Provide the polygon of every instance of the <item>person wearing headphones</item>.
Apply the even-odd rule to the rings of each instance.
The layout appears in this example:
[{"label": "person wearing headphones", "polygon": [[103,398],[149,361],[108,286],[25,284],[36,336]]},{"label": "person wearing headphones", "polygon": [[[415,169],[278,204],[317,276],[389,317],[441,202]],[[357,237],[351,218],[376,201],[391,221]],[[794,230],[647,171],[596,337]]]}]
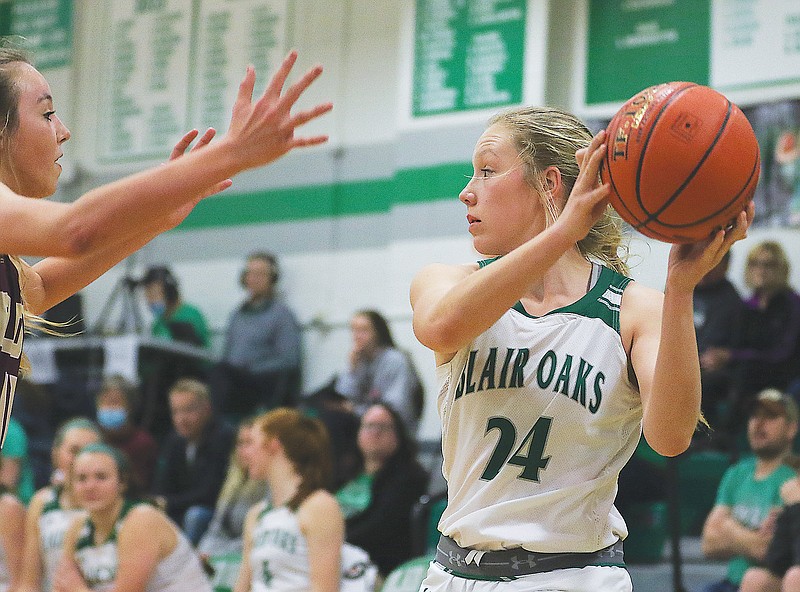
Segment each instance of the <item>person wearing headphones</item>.
[{"label": "person wearing headphones", "polygon": [[154,337],[189,343],[193,345],[205,347],[209,347],[209,332],[205,317],[197,307],[182,301],[177,280],[168,268],[164,266],[153,266],[148,269],[141,281],[148,306],[153,316],[153,323],[150,331]]},{"label": "person wearing headphones", "polygon": [[248,256],[240,281],[247,293],[246,299],[230,316],[221,360],[212,370],[209,381],[215,406],[222,413],[239,417],[285,405],[293,406],[300,387],[301,337],[299,324],[290,308],[276,297],[276,285],[279,278],[278,262],[274,254],[255,251]]}]

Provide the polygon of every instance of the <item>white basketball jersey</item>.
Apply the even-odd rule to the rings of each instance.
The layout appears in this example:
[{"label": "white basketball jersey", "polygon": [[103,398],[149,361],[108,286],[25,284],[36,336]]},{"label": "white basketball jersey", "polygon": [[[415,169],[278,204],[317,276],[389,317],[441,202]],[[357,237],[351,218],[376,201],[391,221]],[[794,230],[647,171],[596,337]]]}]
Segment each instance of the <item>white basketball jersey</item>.
[{"label": "white basketball jersey", "polygon": [[[117,537],[123,521],[127,514],[136,504],[127,500],[107,541],[95,545],[93,524],[87,519],[81,531],[76,546],[75,557],[87,586],[94,592],[104,592],[115,588],[119,563]],[[146,584],[145,592],[212,592],[212,587],[204,572],[199,558],[186,537],[176,526],[172,525],[177,537],[176,546],[170,554],[159,561],[154,568]]]},{"label": "white basketball jersey", "polygon": [[443,428],[443,471],[448,483],[448,504],[439,524],[439,530],[462,546],[485,551],[521,547],[537,552],[592,552],[610,545],[627,535],[625,523],[613,504],[619,472],[632,455],[640,437],[642,412],[638,391],[629,378],[627,357],[619,333],[619,310],[623,291],[630,279],[603,267],[596,283],[583,298],[573,304],[536,318],[527,314],[519,303],[450,361],[436,369],[440,387],[438,405]]},{"label": "white basketball jersey", "polygon": [[66,532],[74,520],[85,514],[81,509],[66,509],[61,507],[59,500],[61,489],[57,487],[50,487],[47,493],[48,497],[43,505],[39,520],[39,527],[40,545],[43,562],[42,587],[43,592],[51,592],[53,586],[55,573],[63,550],[63,540]]},{"label": "white basketball jersey", "polygon": [[307,544],[299,526],[295,512],[284,506],[274,508],[267,505],[259,515],[253,529],[251,549],[249,558],[252,576],[250,592],[286,592],[310,589],[310,575]]}]

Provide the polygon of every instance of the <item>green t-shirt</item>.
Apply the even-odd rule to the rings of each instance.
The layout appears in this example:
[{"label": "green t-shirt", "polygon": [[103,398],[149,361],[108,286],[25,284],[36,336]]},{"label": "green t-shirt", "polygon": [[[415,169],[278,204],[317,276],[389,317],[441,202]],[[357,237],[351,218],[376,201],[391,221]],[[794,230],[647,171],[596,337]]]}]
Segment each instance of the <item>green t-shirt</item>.
[{"label": "green t-shirt", "polygon": [[[797,474],[786,465],[782,465],[766,478],[757,481],[754,476],[756,461],[755,457],[747,457],[729,468],[723,476],[717,494],[716,504],[729,507],[733,518],[745,527],[756,530],[767,517],[771,510],[781,506],[780,489],[783,483]],[[734,584],[739,585],[746,570],[753,565],[748,559],[738,556],[731,559],[728,564],[727,578]]]},{"label": "green t-shirt", "polygon": [[152,336],[166,339],[191,342],[191,329],[194,335],[200,342],[194,344],[209,347],[209,332],[206,321],[200,310],[189,304],[181,303],[167,320],[162,315],[154,319],[151,330]]},{"label": "green t-shirt", "polygon": [[335,494],[345,518],[346,519],[357,514],[367,508],[371,501],[371,489],[374,476],[363,473],[341,487]]},{"label": "green t-shirt", "polygon": [[12,416],[9,421],[6,439],[2,449],[2,458],[16,459],[20,464],[20,473],[16,491],[14,492],[21,501],[27,505],[35,491],[34,475],[28,454],[28,446],[27,437],[21,424],[15,419]]}]

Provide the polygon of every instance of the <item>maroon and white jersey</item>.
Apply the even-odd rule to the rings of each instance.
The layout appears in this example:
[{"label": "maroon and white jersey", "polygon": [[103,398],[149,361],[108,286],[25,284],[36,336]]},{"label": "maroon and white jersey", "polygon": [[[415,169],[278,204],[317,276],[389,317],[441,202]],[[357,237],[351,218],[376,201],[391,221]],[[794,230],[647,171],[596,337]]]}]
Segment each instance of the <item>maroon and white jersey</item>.
[{"label": "maroon and white jersey", "polygon": [[2,302],[2,318],[0,318],[0,327],[2,327],[2,341],[0,341],[0,372],[2,376],[2,385],[0,389],[0,447],[5,440],[8,424],[11,414],[22,352],[24,328],[23,309],[18,271],[8,255],[0,255],[0,298]]}]

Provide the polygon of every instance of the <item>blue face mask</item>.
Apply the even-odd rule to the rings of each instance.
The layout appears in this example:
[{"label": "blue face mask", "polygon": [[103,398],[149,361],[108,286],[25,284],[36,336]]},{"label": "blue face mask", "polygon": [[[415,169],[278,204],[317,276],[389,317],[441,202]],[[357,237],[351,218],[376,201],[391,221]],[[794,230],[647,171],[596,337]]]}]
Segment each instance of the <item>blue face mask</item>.
[{"label": "blue face mask", "polygon": [[163,316],[166,310],[166,302],[149,302],[149,308],[154,317],[159,318]]},{"label": "blue face mask", "polygon": [[125,425],[127,418],[127,410],[124,408],[102,408],[97,410],[97,420],[100,426],[106,429],[113,430],[118,429]]}]

